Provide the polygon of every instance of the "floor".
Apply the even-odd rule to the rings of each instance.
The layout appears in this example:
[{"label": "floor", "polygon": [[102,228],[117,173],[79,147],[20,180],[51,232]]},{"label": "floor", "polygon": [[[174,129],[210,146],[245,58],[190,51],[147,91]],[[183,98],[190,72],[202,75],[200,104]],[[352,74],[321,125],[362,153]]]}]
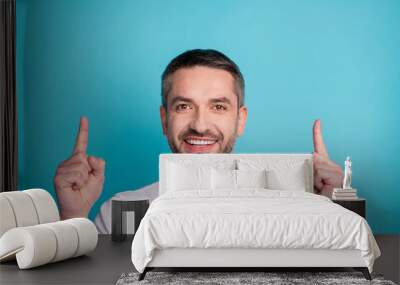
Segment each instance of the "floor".
[{"label": "floor", "polygon": [[[87,255],[58,262],[49,264],[29,270],[19,270],[15,261],[0,264],[0,284],[41,284],[39,285],[48,284],[115,284],[122,273],[131,272],[135,271],[130,256],[132,237],[122,242],[112,242],[110,235],[99,235],[98,245],[95,250]],[[400,235],[376,235],[375,237],[382,253],[381,257],[377,259],[374,268],[374,273],[379,273],[384,275],[385,279],[390,280],[400,285]]]},{"label": "floor", "polygon": [[400,235],[375,235],[375,238],[381,251],[381,256],[376,261],[374,267],[374,272],[383,274],[386,279],[391,280],[397,284],[400,284]]}]

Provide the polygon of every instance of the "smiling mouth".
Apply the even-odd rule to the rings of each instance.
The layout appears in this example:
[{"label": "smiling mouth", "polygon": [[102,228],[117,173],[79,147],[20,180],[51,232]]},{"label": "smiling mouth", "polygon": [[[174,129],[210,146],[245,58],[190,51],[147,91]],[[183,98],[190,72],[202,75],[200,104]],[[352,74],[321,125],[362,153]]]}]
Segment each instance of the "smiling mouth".
[{"label": "smiling mouth", "polygon": [[217,142],[217,140],[213,139],[189,139],[191,138],[183,140],[187,143],[187,144],[195,146],[204,146],[211,145]]}]

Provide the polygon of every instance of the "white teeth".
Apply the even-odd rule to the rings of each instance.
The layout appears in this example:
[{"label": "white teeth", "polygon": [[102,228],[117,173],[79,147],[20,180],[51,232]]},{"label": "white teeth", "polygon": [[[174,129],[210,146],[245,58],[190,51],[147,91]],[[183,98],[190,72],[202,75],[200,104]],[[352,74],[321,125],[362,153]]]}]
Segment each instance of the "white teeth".
[{"label": "white teeth", "polygon": [[207,145],[215,143],[217,141],[203,140],[196,140],[190,139],[185,141],[188,143],[194,145]]}]

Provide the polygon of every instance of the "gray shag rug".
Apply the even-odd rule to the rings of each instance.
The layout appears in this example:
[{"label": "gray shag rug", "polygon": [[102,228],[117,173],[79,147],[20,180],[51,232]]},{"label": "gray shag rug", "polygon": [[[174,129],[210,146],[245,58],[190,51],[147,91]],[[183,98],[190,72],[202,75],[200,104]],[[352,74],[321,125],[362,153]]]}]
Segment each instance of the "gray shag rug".
[{"label": "gray shag rug", "polygon": [[395,285],[393,281],[386,280],[380,275],[372,274],[372,281],[366,280],[361,272],[165,272],[149,271],[142,281],[138,281],[139,273],[125,273],[121,275],[116,284],[118,285],[149,284],[155,284],[159,285],[168,284],[177,284],[181,285],[186,284],[221,284],[225,285],[238,284],[283,284],[287,285],[296,284],[329,284],[327,285],[364,284]]}]

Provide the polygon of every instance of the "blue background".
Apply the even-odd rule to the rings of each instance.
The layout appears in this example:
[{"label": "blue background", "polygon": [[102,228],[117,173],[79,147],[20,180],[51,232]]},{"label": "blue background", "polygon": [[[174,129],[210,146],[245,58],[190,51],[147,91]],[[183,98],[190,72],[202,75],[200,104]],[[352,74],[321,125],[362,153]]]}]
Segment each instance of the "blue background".
[{"label": "blue background", "polygon": [[94,218],[102,202],[119,192],[139,188],[158,180],[158,154],[170,151],[162,131],[159,117],[161,73],[171,59],[185,50],[196,48],[214,48],[226,53],[240,66],[246,81],[246,103],[249,113],[245,134],[237,141],[235,152],[247,153],[268,152],[312,152],[312,125],[315,118],[322,118],[325,141],[332,159],[342,165],[346,155],[351,155],[353,162],[353,186],[358,188],[360,196],[367,198],[367,218],[375,233],[400,233],[400,192],[399,185],[400,117],[399,112],[400,96],[400,1],[187,1],[17,0],[17,76],[19,119],[19,188],[43,187],[55,195],[52,181],[57,165],[72,153],[80,115],[89,117],[89,153],[103,158],[107,161],[104,192],[89,215]]}]

